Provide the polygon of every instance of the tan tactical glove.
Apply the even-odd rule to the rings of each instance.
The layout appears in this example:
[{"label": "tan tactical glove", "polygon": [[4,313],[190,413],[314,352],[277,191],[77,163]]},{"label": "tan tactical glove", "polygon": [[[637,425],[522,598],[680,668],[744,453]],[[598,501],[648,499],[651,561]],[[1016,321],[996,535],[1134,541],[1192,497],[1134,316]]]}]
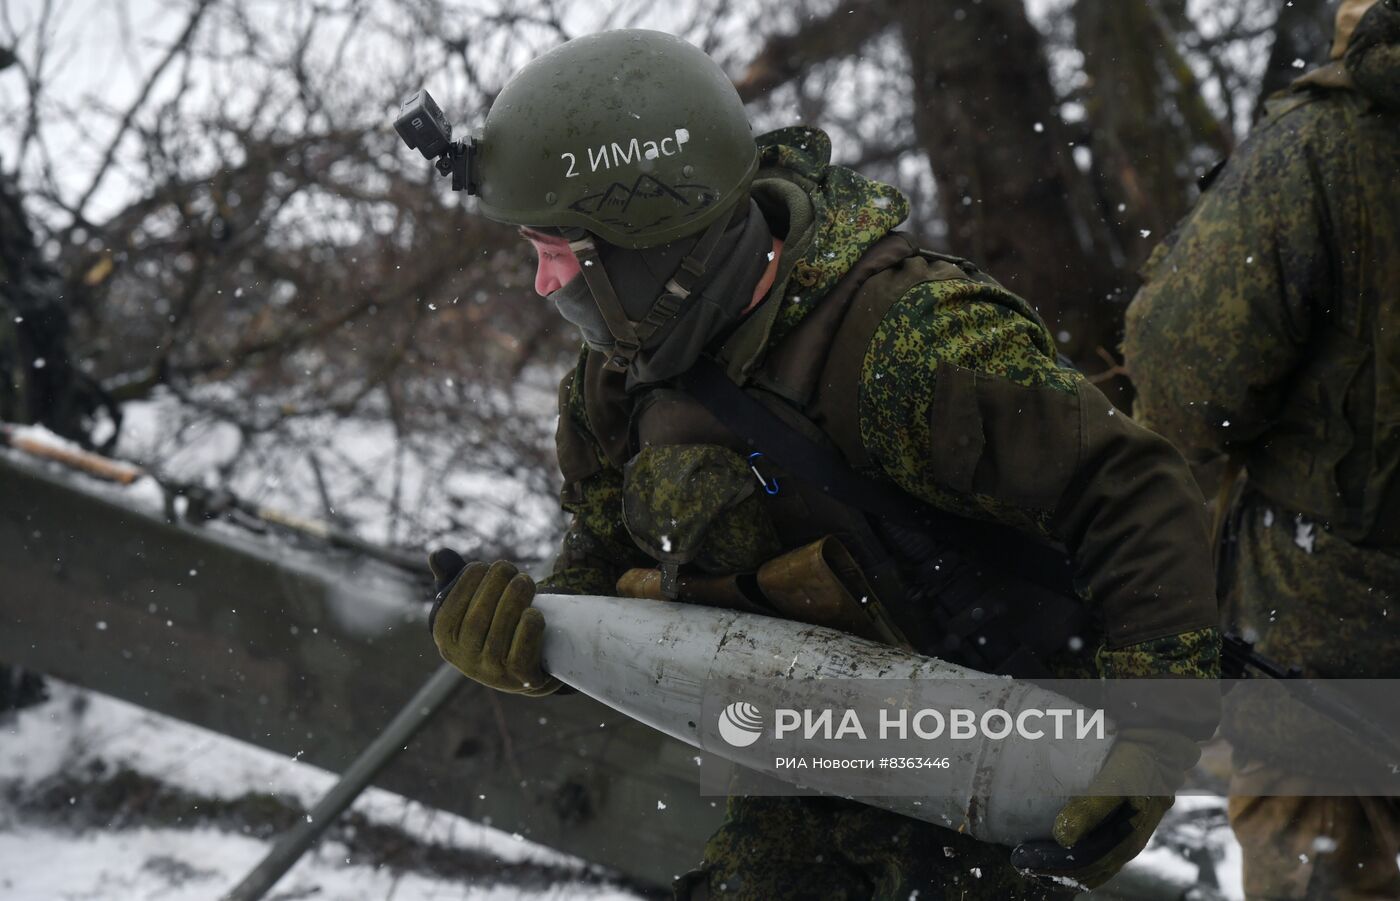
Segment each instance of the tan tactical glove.
[{"label": "tan tactical glove", "polygon": [[443,548],[430,554],[429,565],[439,586],[439,599],[429,620],[433,638],[442,657],[473,680],[497,690],[535,697],[551,694],[562,686],[559,680],[544,673],[541,664],[544,623],[543,613],[530,607],[535,594],[535,582],[506,561],[465,563],[457,553]]},{"label": "tan tactical glove", "polygon": [[1028,842],[1013,850],[1012,864],[1037,874],[1069,878],[1089,890],[1104,884],[1144,848],[1166,811],[1173,805],[1175,793],[1184,780],[1185,772],[1199,760],[1200,749],[1190,738],[1168,731],[1144,728],[1124,728],[1085,795],[1073,798],[1059,811],[1053,829],[1054,842]]}]

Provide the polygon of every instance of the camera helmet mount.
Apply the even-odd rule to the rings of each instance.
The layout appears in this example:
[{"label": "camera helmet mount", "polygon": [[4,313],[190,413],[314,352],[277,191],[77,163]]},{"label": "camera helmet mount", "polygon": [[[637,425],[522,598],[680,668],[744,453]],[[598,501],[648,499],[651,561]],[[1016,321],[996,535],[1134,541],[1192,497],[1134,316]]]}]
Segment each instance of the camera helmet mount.
[{"label": "camera helmet mount", "polygon": [[405,100],[395,121],[395,130],[410,149],[418,149],[426,159],[433,161],[440,175],[452,177],[451,190],[478,194],[478,186],[473,178],[476,142],[470,135],[463,141],[452,141],[453,126],[425,88],[421,89]]}]

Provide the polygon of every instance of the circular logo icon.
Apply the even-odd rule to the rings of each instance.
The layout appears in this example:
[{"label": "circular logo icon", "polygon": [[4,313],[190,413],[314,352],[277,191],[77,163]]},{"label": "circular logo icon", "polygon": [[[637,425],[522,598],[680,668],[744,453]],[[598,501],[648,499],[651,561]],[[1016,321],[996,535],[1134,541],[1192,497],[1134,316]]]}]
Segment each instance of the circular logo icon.
[{"label": "circular logo icon", "polygon": [[721,711],[718,720],[718,727],[721,737],[730,745],[739,748],[748,747],[757,741],[762,734],[763,718],[759,709],[750,703],[739,701],[730,704]]}]

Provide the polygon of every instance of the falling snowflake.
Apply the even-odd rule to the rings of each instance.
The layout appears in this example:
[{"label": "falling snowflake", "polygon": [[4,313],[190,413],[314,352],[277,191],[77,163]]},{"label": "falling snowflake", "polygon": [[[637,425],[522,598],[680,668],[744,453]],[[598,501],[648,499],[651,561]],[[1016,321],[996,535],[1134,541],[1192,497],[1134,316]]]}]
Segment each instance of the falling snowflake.
[{"label": "falling snowflake", "polygon": [[1315,527],[1313,523],[1298,516],[1295,523],[1295,530],[1294,541],[1296,545],[1307,553],[1313,553],[1315,542]]}]

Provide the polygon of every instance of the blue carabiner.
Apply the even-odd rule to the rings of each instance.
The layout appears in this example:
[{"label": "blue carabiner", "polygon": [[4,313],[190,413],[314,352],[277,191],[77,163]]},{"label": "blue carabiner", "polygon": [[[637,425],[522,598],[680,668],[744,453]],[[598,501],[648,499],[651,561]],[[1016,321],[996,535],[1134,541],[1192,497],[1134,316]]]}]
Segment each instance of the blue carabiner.
[{"label": "blue carabiner", "polygon": [[768,495],[776,495],[779,491],[779,484],[776,477],[771,478],[766,478],[758,468],[756,463],[757,459],[765,455],[761,452],[755,451],[748,456],[749,467]]}]

